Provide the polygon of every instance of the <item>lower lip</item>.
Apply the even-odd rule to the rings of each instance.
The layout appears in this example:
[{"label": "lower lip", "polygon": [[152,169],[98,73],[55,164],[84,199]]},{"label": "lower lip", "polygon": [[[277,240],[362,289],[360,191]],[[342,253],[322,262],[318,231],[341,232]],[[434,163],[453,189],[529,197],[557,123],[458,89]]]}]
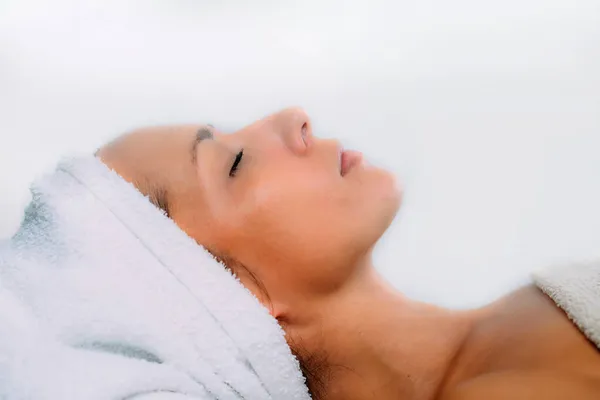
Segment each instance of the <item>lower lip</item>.
[{"label": "lower lip", "polygon": [[353,168],[361,163],[363,159],[363,154],[357,151],[353,151],[347,150],[349,151],[343,151],[341,155],[341,175],[344,176]]}]

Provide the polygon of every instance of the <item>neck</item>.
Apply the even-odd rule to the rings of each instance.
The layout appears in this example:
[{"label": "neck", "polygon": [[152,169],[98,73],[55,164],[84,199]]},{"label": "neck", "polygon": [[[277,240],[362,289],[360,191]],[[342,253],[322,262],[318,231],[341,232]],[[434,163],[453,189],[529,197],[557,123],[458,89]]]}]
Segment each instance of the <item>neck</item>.
[{"label": "neck", "polygon": [[311,353],[326,350],[319,371],[322,378],[313,390],[321,393],[320,398],[331,400],[344,399],[405,399],[424,400],[433,399],[452,368],[453,363],[466,339],[471,323],[467,314],[459,313],[412,301],[404,297],[380,278],[373,267],[365,268],[345,287],[322,302],[312,322],[300,328],[298,334],[304,339],[303,343],[319,344],[310,348]]}]

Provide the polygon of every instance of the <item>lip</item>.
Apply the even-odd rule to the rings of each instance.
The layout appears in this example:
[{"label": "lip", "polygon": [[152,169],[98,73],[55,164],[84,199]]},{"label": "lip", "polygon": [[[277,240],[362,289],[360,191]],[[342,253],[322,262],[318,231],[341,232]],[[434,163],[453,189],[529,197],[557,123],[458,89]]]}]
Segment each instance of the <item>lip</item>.
[{"label": "lip", "polygon": [[363,159],[362,153],[357,151],[351,150],[343,150],[343,148],[340,152],[340,173],[342,177],[348,174],[353,168],[361,163]]}]

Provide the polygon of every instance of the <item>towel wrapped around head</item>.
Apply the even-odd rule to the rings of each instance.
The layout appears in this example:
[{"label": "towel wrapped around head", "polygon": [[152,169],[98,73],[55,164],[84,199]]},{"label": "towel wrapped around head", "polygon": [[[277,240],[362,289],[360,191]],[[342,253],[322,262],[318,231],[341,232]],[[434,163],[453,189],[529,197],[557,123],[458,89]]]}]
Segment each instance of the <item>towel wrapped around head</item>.
[{"label": "towel wrapped around head", "polygon": [[159,400],[197,399],[302,400],[310,398],[298,364],[286,343],[283,332],[277,322],[250,292],[207,252],[148,201],[141,193],[94,157],[84,157],[63,161],[53,173],[39,180],[32,189],[33,198],[20,229],[12,239],[0,245],[0,399],[112,399]]}]

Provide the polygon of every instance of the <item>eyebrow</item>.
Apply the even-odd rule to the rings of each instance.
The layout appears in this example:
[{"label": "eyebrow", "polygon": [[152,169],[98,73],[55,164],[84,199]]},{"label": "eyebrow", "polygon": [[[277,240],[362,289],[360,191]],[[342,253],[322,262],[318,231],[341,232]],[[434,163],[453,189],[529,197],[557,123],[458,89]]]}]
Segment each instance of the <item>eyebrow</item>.
[{"label": "eyebrow", "polygon": [[200,143],[205,140],[213,140],[214,138],[213,134],[210,128],[210,124],[201,128],[197,131],[191,149],[192,161],[195,166],[197,159],[197,148]]}]

